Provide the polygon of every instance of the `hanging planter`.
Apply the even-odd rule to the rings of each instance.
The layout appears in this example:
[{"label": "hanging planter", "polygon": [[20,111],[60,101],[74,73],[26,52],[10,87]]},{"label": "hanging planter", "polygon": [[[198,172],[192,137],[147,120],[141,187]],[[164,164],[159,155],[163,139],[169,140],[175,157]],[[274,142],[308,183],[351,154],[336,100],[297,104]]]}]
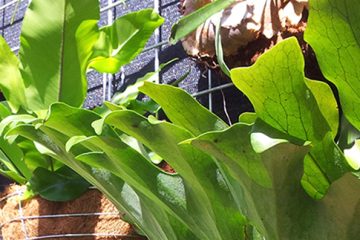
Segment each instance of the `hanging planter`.
[{"label": "hanging planter", "polygon": [[52,238],[61,239],[146,239],[136,234],[131,225],[121,219],[122,215],[117,210],[98,190],[92,189],[88,191],[80,197],[74,200],[66,202],[52,202],[39,197],[24,201],[21,201],[21,193],[25,188],[17,185],[12,185],[6,189],[0,196],[0,235],[4,240],[19,239],[48,239]]}]

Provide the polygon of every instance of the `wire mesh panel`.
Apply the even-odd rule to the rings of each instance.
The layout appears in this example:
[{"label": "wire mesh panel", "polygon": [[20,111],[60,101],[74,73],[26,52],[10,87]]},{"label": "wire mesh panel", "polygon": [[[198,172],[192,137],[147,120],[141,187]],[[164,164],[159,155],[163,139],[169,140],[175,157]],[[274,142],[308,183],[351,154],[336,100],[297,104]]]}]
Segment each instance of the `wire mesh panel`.
[{"label": "wire mesh panel", "polygon": [[[244,96],[237,90],[232,85],[218,70],[209,70],[203,65],[197,63],[186,55],[180,43],[173,45],[169,45],[168,40],[170,35],[171,27],[181,16],[178,6],[179,0],[135,0],[131,1],[115,0],[100,0],[101,14],[99,25],[102,26],[109,24],[118,17],[132,11],[148,8],[154,8],[165,18],[165,22],[149,41],[143,53],[142,53],[129,64],[123,67],[121,71],[113,76],[100,74],[95,71],[91,71],[88,75],[88,95],[83,107],[92,108],[99,105],[105,100],[109,100],[115,92],[123,90],[127,84],[133,83],[136,79],[157,68],[160,63],[167,62],[175,58],[180,59],[160,73],[160,83],[167,83],[172,82],[187,74],[189,75],[181,82],[179,86],[195,96],[204,105],[227,121],[234,121],[241,112],[252,108]],[[21,23],[28,4],[30,0],[2,0],[0,8],[1,20],[1,34],[9,44],[14,52],[17,52],[19,48],[19,38],[21,27]]]},{"label": "wire mesh panel", "polygon": [[[220,71],[209,69],[188,57],[184,51],[180,42],[172,46],[168,42],[172,25],[181,17],[178,7],[179,0],[134,0],[130,1],[116,0],[100,0],[101,15],[99,26],[104,26],[112,23],[116,18],[132,11],[148,8],[153,8],[165,18],[165,22],[151,38],[142,53],[129,64],[125,66],[116,74],[112,75],[99,73],[95,71],[90,71],[87,76],[88,84],[88,94],[84,104],[84,108],[93,108],[102,104],[103,100],[109,100],[115,92],[122,91],[127,86],[146,74],[157,70],[160,63],[164,63],[176,58],[179,59],[159,73],[159,83],[171,83],[186,75],[186,78],[178,85],[198,99],[200,103],[207,107],[229,123],[236,121],[240,112],[251,109],[251,106],[246,99]],[[2,35],[16,54],[19,49],[19,39],[22,21],[30,0],[0,0],[0,30]],[[21,202],[19,202],[18,216],[2,224],[0,228],[15,221],[21,221],[25,239],[64,238],[74,238],[88,236],[100,235],[103,233],[63,234],[56,234],[52,236],[44,235],[35,238],[27,235],[26,222],[34,218],[71,218],[80,216],[61,214],[38,216],[25,216],[22,212]],[[4,201],[8,198],[17,197],[18,193],[0,200]],[[100,215],[105,213],[95,213],[86,214]]]}]

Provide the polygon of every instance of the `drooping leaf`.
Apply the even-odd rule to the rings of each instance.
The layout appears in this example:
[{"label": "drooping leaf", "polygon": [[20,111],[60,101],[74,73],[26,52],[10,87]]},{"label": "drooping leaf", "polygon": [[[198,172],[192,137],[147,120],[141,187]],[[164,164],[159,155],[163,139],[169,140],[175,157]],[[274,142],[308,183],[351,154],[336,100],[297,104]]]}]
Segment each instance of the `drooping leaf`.
[{"label": "drooping leaf", "polygon": [[208,110],[183,90],[172,86],[155,84],[148,82],[144,82],[144,86],[140,87],[140,91],[151,97],[156,102],[160,105],[168,117],[175,125],[182,126],[193,134],[198,135],[207,131],[225,129],[228,125],[214,114]]},{"label": "drooping leaf", "polygon": [[218,12],[227,7],[231,4],[235,2],[235,0],[223,0],[219,1],[214,1],[208,4],[194,12],[186,16],[181,18],[176,24],[174,24],[171,31],[170,42],[174,44],[181,39],[193,31],[200,25],[213,15]]},{"label": "drooping leaf", "polygon": [[[170,211],[170,214],[179,219],[183,220],[185,226],[195,232],[199,231],[194,221],[186,211],[187,205],[185,198],[185,192],[183,180],[180,176],[167,174],[158,168],[136,151],[116,138],[100,136],[85,138],[79,138],[78,141],[72,141],[72,144],[82,144],[92,151],[81,155],[76,158],[93,167],[104,169],[108,171],[122,179],[136,190],[149,198],[153,203],[165,210]],[[105,154],[105,156],[98,156]]]},{"label": "drooping leaf", "polygon": [[358,107],[360,103],[360,70],[358,66],[360,59],[360,36],[359,32],[360,26],[360,6],[357,1],[351,0],[312,0],[310,5],[308,22],[305,34],[305,39],[311,46],[314,50],[321,69],[322,74],[338,88],[342,110],[349,121],[352,124],[358,129],[360,129],[360,111]]},{"label": "drooping leaf", "polygon": [[74,0],[45,1],[41,0],[35,0],[30,3],[24,18],[20,39],[21,45],[19,53],[21,64],[21,71],[26,89],[26,96],[29,109],[37,112],[47,110],[48,106],[54,102],[60,101],[75,106],[79,106],[83,103],[87,88],[85,79],[81,77],[81,67],[82,63],[79,59],[78,54],[75,36],[77,29],[84,20],[95,19],[99,19],[99,3],[95,0],[84,0],[80,1]]},{"label": "drooping leaf", "polygon": [[32,174],[30,170],[26,164],[25,163],[23,157],[23,153],[16,143],[11,143],[11,144],[1,136],[0,139],[0,160],[1,164],[5,166],[7,168],[3,170],[8,170],[19,176],[18,178],[13,180],[19,181],[19,179],[24,179],[19,183],[24,183],[24,180],[29,180]]},{"label": "drooping leaf", "polygon": [[[359,233],[360,213],[360,180],[349,173],[333,183],[325,197],[321,200],[314,200],[306,194],[300,184],[303,172],[303,158],[309,150],[309,146],[299,146],[288,143],[281,143],[261,153],[256,153],[251,145],[250,135],[252,126],[241,124],[236,124],[225,131],[207,133],[192,140],[191,144],[216,157],[227,179],[235,178],[230,188],[244,209],[243,213],[267,239],[297,239],[301,240],[322,239],[329,239],[333,240],[340,239],[349,240],[357,237]],[[261,165],[251,169],[247,162],[255,161]],[[261,175],[268,177],[261,179]],[[258,184],[259,179],[263,184]]]},{"label": "drooping leaf", "polygon": [[[73,136],[66,126],[65,122],[61,122],[64,124],[54,124],[59,128],[56,130],[43,126],[36,129],[30,125],[20,125],[10,131],[9,134],[20,135],[37,142],[48,149],[47,154],[62,162],[79,174],[90,183],[97,187],[100,191],[104,193],[111,202],[118,208],[120,212],[124,212],[128,221],[132,223],[145,234],[149,237],[155,239],[162,239],[166,240],[175,239],[196,239],[196,237],[184,227],[182,223],[170,215],[160,207],[155,204],[144,195],[138,192],[119,178],[104,169],[92,167],[77,160],[73,152],[67,152],[64,148],[69,137],[58,131],[60,131]],[[77,109],[84,114],[77,114],[79,120],[88,118],[88,112],[83,109]],[[108,160],[97,153],[96,157],[100,162],[102,160],[107,161]],[[84,124],[80,121],[77,121],[79,126]],[[85,161],[86,156],[82,155],[83,161]],[[63,118],[58,121],[63,121],[67,118]],[[90,129],[92,126],[86,126]],[[93,157],[90,153],[88,156]]]},{"label": "drooping leaf", "polygon": [[[320,83],[306,79],[304,75],[304,62],[301,50],[295,38],[290,38],[279,43],[269,51],[260,57],[252,67],[233,69],[231,72],[232,79],[235,85],[248,96],[254,107],[258,118],[270,126],[290,136],[286,138],[293,137],[305,141],[311,141],[313,148],[304,164],[311,164],[312,167],[305,167],[303,183],[305,190],[312,196],[316,198],[320,198],[324,196],[330,184],[345,173],[350,169],[342,153],[335,145],[333,139],[337,132],[338,120],[337,106],[333,95],[329,88]],[[314,160],[314,164],[309,162]],[[318,179],[322,179],[319,183]]]},{"label": "drooping leaf", "polygon": [[37,119],[33,116],[29,114],[18,114],[14,115],[10,115],[4,118],[0,123],[0,135],[5,135],[7,130],[12,128],[16,126],[17,124],[22,123],[30,123],[36,121]]},{"label": "drooping leaf", "polygon": [[27,108],[27,103],[25,93],[25,86],[22,79],[19,69],[19,61],[15,55],[7,44],[3,37],[0,37],[0,87],[1,91],[4,95],[8,102],[11,108],[12,112],[17,112],[20,107]]},{"label": "drooping leaf", "polygon": [[65,166],[53,172],[41,167],[37,168],[33,173],[33,175],[29,182],[30,182],[30,187],[33,192],[40,195],[41,197],[50,201],[69,201],[74,199],[82,195],[90,187],[89,183],[69,168]]},{"label": "drooping leaf", "polygon": [[197,233],[205,239],[212,239],[216,238],[231,239],[235,238],[242,239],[244,236],[242,232],[238,232],[234,229],[242,229],[246,223],[236,206],[231,196],[228,195],[229,189],[218,168],[210,156],[203,154],[189,145],[179,145],[180,142],[192,137],[190,133],[182,128],[162,121],[147,119],[131,111],[114,111],[104,118],[106,123],[119,129],[129,135],[137,139],[150,149],[155,152],[169,163],[184,180],[186,194],[188,203],[187,207],[187,211],[193,219],[199,223],[196,227],[201,230]]},{"label": "drooping leaf", "polygon": [[121,92],[115,93],[112,99],[111,98],[111,103],[124,106],[127,107],[132,101],[136,100],[139,94],[139,89],[143,84],[143,82],[153,82],[153,83],[157,82],[159,75],[160,71],[161,71],[166,67],[179,59],[175,58],[165,63],[160,64],[159,68],[157,71],[153,72],[149,72],[147,73],[143,76],[137,79],[135,83],[131,85],[127,86],[125,90]]},{"label": "drooping leaf", "polygon": [[103,27],[99,31],[99,38],[94,46],[93,53],[90,59],[88,67],[96,69],[100,72],[115,73],[119,71],[120,67],[128,63],[140,53],[153,33],[155,29],[161,25],[164,21],[164,19],[151,9],[145,9],[139,11],[133,12],[125,15],[119,18],[110,26]]}]

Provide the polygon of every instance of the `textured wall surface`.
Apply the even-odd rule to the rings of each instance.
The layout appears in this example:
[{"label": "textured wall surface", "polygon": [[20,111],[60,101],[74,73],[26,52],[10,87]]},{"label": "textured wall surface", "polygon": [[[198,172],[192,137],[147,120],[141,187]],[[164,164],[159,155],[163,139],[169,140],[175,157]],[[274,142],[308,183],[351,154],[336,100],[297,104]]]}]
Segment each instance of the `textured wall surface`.
[{"label": "textured wall surface", "polygon": [[[174,45],[170,45],[166,44],[159,47],[159,58],[161,64],[177,57],[179,60],[163,70],[160,76],[161,83],[168,83],[178,79],[190,70],[189,74],[186,78],[179,86],[195,96],[204,105],[228,122],[235,122],[240,112],[251,109],[251,106],[247,100],[238,90],[233,87],[228,87],[221,90],[212,91],[208,89],[230,83],[217,71],[210,71],[193,60],[187,57],[182,48],[181,43]],[[0,0],[0,32],[15,53],[18,53],[20,31],[23,17],[28,4],[29,0],[21,0],[18,5],[15,0]],[[130,64],[124,67],[124,71],[113,76],[113,93],[123,90],[126,86],[147,73],[154,70],[155,50],[152,49],[141,54]],[[146,48],[151,48],[156,42],[160,43],[168,40],[170,33],[171,27],[180,17],[178,9],[178,0],[159,0],[159,12],[165,18],[165,22],[160,29],[160,34],[158,39],[152,37],[148,43]],[[103,75],[92,70],[88,75],[88,95],[84,105],[87,108],[93,108],[99,105],[103,102]],[[154,7],[154,0],[131,0],[112,8],[111,13],[114,18],[122,15],[130,11]],[[109,13],[106,11],[101,12],[100,26],[106,25]],[[0,176],[0,192],[2,186],[9,182]],[[99,0],[102,8],[107,6],[109,0]]]},{"label": "textured wall surface", "polygon": [[[206,91],[211,87],[215,87],[229,82],[217,71],[209,71],[204,67],[193,60],[187,57],[182,48],[181,43],[174,45],[165,44],[159,47],[159,58],[160,62],[166,62],[177,57],[179,60],[163,70],[160,76],[161,83],[168,83],[173,81],[190,72],[186,79],[179,85],[184,89],[190,93],[196,95],[198,100],[204,105],[209,107],[209,99],[211,100],[210,109],[227,121],[228,119],[225,113],[227,110],[232,121],[236,120],[240,112],[251,108],[244,96],[237,90],[232,87],[225,88],[220,91],[213,91],[210,96]],[[169,38],[171,27],[180,17],[178,9],[178,0],[159,0],[159,12],[165,18],[165,22],[160,29],[160,33],[158,39],[153,36],[147,44],[148,51],[141,54],[128,65],[124,67],[122,72],[114,75],[112,85],[113,90],[112,93],[123,90],[126,86],[147,73],[154,70],[155,50],[150,48],[156,43],[166,42]],[[16,54],[19,46],[19,38],[22,20],[29,0],[21,0],[18,5],[15,0],[0,0],[0,28],[1,34],[6,40]],[[134,10],[154,7],[154,0],[132,0],[130,1],[125,1],[125,4],[119,4],[112,8],[110,13],[107,11],[101,11],[101,19],[98,25],[102,26],[108,24],[108,14],[113,15],[113,20],[117,17]],[[103,75],[92,70],[88,75],[88,96],[83,107],[92,108],[101,104],[103,100]],[[108,6],[108,0],[100,0],[100,4],[102,9]],[[113,0],[113,4],[120,1]]]}]

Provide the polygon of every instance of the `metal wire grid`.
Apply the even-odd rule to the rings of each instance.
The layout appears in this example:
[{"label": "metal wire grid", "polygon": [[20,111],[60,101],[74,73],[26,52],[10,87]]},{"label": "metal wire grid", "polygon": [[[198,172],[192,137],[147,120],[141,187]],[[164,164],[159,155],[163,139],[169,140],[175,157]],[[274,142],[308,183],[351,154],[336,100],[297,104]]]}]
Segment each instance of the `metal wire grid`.
[{"label": "metal wire grid", "polygon": [[[219,86],[213,86],[212,71],[213,70],[209,69],[206,74],[207,82],[207,89],[193,93],[193,97],[198,97],[206,95],[208,96],[208,107],[211,112],[213,109],[213,92],[234,86],[230,83],[223,84]],[[143,53],[153,50],[154,65],[153,67],[154,71],[158,70],[160,64],[159,55],[162,49],[162,48],[170,46],[167,39],[163,40],[159,29],[157,29],[154,34],[154,43],[144,49]],[[115,19],[114,9],[119,5],[124,4],[124,0],[104,0],[100,1],[101,5],[105,5],[100,8],[100,12],[106,15],[106,20],[107,24],[111,24]],[[103,74],[102,79],[102,97],[103,101],[110,100],[114,93],[113,84],[114,77],[110,74]],[[5,9],[15,4],[19,1],[23,4],[28,4],[32,0],[13,0],[6,2],[0,7],[0,11]],[[153,7],[155,11],[161,14],[162,6],[162,0],[153,0]],[[125,72],[123,67],[120,72],[120,84],[125,84],[125,79],[126,77]],[[11,49],[15,52],[19,50],[19,46],[17,46]],[[169,4],[173,4],[178,1],[176,0]],[[186,85],[181,86],[186,88]],[[160,76],[158,79],[160,80]]]},{"label": "metal wire grid", "polygon": [[[25,237],[24,240],[37,240],[41,239],[62,238],[68,238],[97,237],[125,237],[128,239],[138,237],[134,235],[129,235],[109,233],[76,233],[62,234],[46,235],[34,237],[29,237],[25,222],[29,220],[44,219],[53,219],[60,218],[77,217],[100,216],[119,216],[119,212],[104,212],[82,213],[60,214],[49,215],[31,216],[24,216],[22,204],[20,196],[24,193],[21,191],[17,191],[7,195],[0,199],[0,203],[1,203],[9,199],[17,197],[18,199],[18,207],[19,205],[18,212],[19,216],[1,224],[0,227],[0,234],[2,229],[2,228],[14,222],[21,222],[22,231]],[[1,235],[0,236],[0,240],[6,240]]]},{"label": "metal wire grid", "polygon": [[[19,201],[19,217],[9,221],[0,225],[0,230],[6,225],[16,221],[21,221],[22,225],[22,229],[25,235],[25,240],[49,239],[54,238],[71,238],[91,237],[124,237],[124,235],[103,233],[68,234],[28,237],[26,228],[25,221],[33,219],[48,218],[76,217],[108,215],[112,216],[120,214],[118,212],[102,213],[91,213],[69,214],[48,215],[40,216],[23,216],[21,201]],[[208,107],[211,112],[213,109],[213,93],[217,91],[221,91],[226,88],[232,87],[233,83],[227,83],[217,86],[213,86],[212,70],[208,69],[206,73],[207,81],[207,89],[192,94],[193,97],[207,96],[208,102]],[[161,38],[161,34],[159,29],[157,29],[154,34],[154,43],[144,49],[143,53],[153,50],[154,56],[154,64],[153,68],[155,72],[159,69],[160,63],[159,55],[162,48],[170,45],[169,42]],[[101,13],[106,13],[107,20],[107,24],[111,24],[116,17],[113,11],[119,5],[124,4],[124,0],[102,0],[101,3],[107,3],[99,9]],[[109,74],[103,74],[102,81],[102,88],[103,86],[102,97],[103,101],[110,100],[114,92],[113,87],[113,75]],[[19,1],[23,4],[28,4],[32,0],[14,0],[10,1],[3,1],[3,5],[0,6],[0,11],[12,6]],[[161,14],[161,0],[153,0],[153,6],[155,11]],[[22,192],[17,192],[0,199],[0,203],[10,198],[19,196]],[[122,68],[120,72],[120,84],[125,84],[125,77],[126,79],[124,68]],[[12,51],[16,52],[19,50],[19,46],[12,47]],[[224,101],[224,112],[226,113],[225,99]],[[1,234],[0,236],[0,240],[2,240]],[[159,81],[160,83],[160,77],[158,77]]]}]

